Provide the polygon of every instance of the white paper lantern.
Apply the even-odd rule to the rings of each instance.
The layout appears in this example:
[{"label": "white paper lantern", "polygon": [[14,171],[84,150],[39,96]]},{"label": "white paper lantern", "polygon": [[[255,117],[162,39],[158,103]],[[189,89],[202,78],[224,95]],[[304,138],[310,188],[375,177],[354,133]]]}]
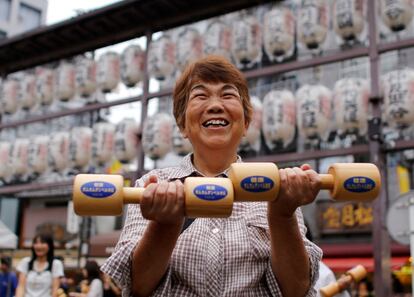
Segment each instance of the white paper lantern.
[{"label": "white paper lantern", "polygon": [[366,134],[367,130],[368,112],[369,97],[370,93],[369,86],[367,80],[358,78],[344,78],[335,83],[333,94],[333,102],[335,114],[335,118],[339,134],[348,133],[354,133],[358,130],[358,134],[362,136]]},{"label": "white paper lantern", "polygon": [[383,76],[382,83],[384,98],[383,107],[387,122],[393,126],[400,126],[405,127],[414,125],[414,70],[408,68],[389,72]]},{"label": "white paper lantern", "polygon": [[68,101],[74,96],[75,92],[75,69],[74,65],[66,62],[62,62],[59,66],[57,70],[56,93],[57,98],[62,101]]},{"label": "white paper lantern", "polygon": [[36,79],[34,75],[30,74],[25,74],[21,82],[19,96],[19,101],[20,103],[22,108],[26,110],[30,109],[35,106],[37,102],[36,91]]},{"label": "white paper lantern", "polygon": [[263,114],[263,107],[262,103],[259,98],[255,96],[251,96],[250,99],[253,109],[252,119],[246,133],[245,137],[242,138],[240,145],[241,147],[245,147],[248,146],[254,148],[257,143],[260,139],[260,135],[261,131]]},{"label": "white paper lantern", "polygon": [[238,65],[251,66],[261,58],[262,34],[262,28],[257,19],[252,16],[246,16],[234,22],[233,26],[232,35],[232,45],[231,50],[234,58]]},{"label": "white paper lantern", "polygon": [[186,27],[183,31],[181,31],[178,37],[176,44],[177,63],[180,70],[183,70],[187,64],[199,59],[203,56],[203,39],[199,32],[194,28],[190,27]]},{"label": "white paper lantern", "polygon": [[142,138],[142,144],[144,152],[147,156],[154,160],[162,158],[171,150],[172,146],[172,138],[173,120],[171,116],[163,113],[160,113],[148,118],[147,118],[145,122],[143,127]]},{"label": "white paper lantern", "polygon": [[127,163],[136,158],[138,154],[138,148],[139,140],[138,142],[139,125],[135,120],[131,119],[124,119],[116,125],[115,138],[115,155],[118,160],[122,163]]},{"label": "white paper lantern", "polygon": [[302,0],[301,6],[299,10],[298,23],[298,36],[300,41],[310,49],[315,49],[319,47],[325,41],[328,30],[328,7],[325,0]]},{"label": "white paper lantern", "polygon": [[364,28],[364,0],[335,0],[334,5],[334,14],[333,19],[335,32],[345,40],[351,40],[355,39],[360,35]]},{"label": "white paper lantern", "polygon": [[81,168],[88,165],[91,160],[92,156],[92,146],[93,132],[92,128],[88,127],[74,127],[71,131],[70,137],[69,152],[69,158],[75,168]]},{"label": "white paper lantern", "polygon": [[49,150],[48,148],[49,156],[49,161],[50,167],[59,172],[64,172],[68,168],[69,164],[69,146],[70,136],[69,132],[61,131],[63,132],[58,132],[52,135],[49,143]]},{"label": "white paper lantern", "polygon": [[264,110],[263,108],[262,127],[265,142],[268,148],[272,150],[281,145],[286,148],[293,140],[295,136],[296,114],[295,96],[288,90],[273,90],[264,96],[263,102]]},{"label": "white paper lantern", "polygon": [[84,57],[76,64],[76,87],[78,94],[85,97],[89,96],[95,92],[97,88],[97,65],[94,60],[89,58]]},{"label": "white paper lantern", "polygon": [[155,78],[159,80],[163,80],[172,75],[175,68],[176,60],[176,49],[175,44],[169,35],[163,35],[158,39],[150,44],[150,47],[148,55],[148,65],[150,76]]},{"label": "white paper lantern", "polygon": [[8,142],[4,141],[0,142],[0,165],[1,163],[0,170],[0,179],[7,181],[10,181],[12,176],[13,176],[14,172],[12,161],[12,144]]},{"label": "white paper lantern", "polygon": [[380,5],[381,15],[383,20],[387,27],[394,31],[400,31],[405,29],[409,25],[412,20],[414,7],[413,6],[413,0],[381,0]]},{"label": "white paper lantern", "polygon": [[330,90],[324,86],[320,85],[304,85],[296,92],[297,104],[297,111],[298,127],[300,135],[309,139],[318,138],[326,141],[328,138],[331,131],[332,123],[332,94]]},{"label": "white paper lantern", "polygon": [[28,163],[31,171],[35,173],[40,174],[46,172],[49,167],[49,159],[48,161],[49,155],[48,149],[50,138],[45,135],[40,135],[32,138],[29,145]]},{"label": "white paper lantern", "polygon": [[101,91],[106,92],[110,92],[117,87],[120,80],[120,57],[118,53],[114,52],[107,52],[100,57],[98,61],[97,70],[98,71],[97,78],[97,82],[99,87]]},{"label": "white paper lantern", "polygon": [[291,10],[285,7],[274,7],[264,15],[264,23],[263,36],[264,48],[267,55],[272,62],[276,58],[285,55],[291,51],[293,47],[295,38],[295,21],[294,16]]},{"label": "white paper lantern", "polygon": [[11,78],[7,78],[4,82],[2,86],[2,94],[1,98],[2,102],[2,110],[7,114],[14,114],[20,107],[19,101],[20,85],[17,79]]},{"label": "white paper lantern", "polygon": [[191,152],[192,152],[192,145],[190,141],[186,138],[183,137],[176,123],[174,122],[173,122],[172,143],[172,148],[175,153],[180,156],[184,156]]},{"label": "white paper lantern", "polygon": [[129,45],[123,52],[121,56],[121,78],[124,84],[128,87],[133,87],[139,82],[143,80],[144,73],[145,57],[145,53],[139,45]]},{"label": "white paper lantern", "polygon": [[12,154],[12,161],[14,173],[17,175],[24,175],[28,173],[29,173],[28,155],[29,151],[29,143],[30,143],[29,139],[23,138],[19,138],[14,141],[13,145]]},{"label": "white paper lantern", "polygon": [[206,31],[204,35],[204,51],[207,55],[211,54],[223,56],[229,60],[231,60],[232,35],[232,31],[230,27],[224,23],[219,20],[213,20],[208,26]]},{"label": "white paper lantern", "polygon": [[54,86],[55,82],[54,81],[55,77],[54,73],[51,69],[43,68],[40,67],[36,69],[36,93],[37,101],[41,103],[43,105],[48,105],[52,103],[54,98]]},{"label": "white paper lantern", "polygon": [[114,124],[103,122],[99,122],[101,123],[96,123],[93,127],[92,153],[93,160],[99,164],[102,165],[109,163],[112,159],[114,152],[115,130],[116,128]]}]

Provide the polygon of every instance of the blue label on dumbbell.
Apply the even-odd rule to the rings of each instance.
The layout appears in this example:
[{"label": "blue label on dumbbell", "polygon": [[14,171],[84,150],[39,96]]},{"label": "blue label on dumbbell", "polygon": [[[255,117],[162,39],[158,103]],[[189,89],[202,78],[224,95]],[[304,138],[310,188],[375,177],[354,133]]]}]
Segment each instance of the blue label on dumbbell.
[{"label": "blue label on dumbbell", "polygon": [[357,192],[359,193],[364,192],[368,192],[374,189],[376,185],[374,181],[370,178],[362,176],[353,176],[355,177],[348,178],[344,183],[344,188],[349,191],[352,192]]},{"label": "blue label on dumbbell", "polygon": [[270,190],[274,187],[274,183],[273,180],[265,176],[250,176],[243,179],[240,184],[241,188],[249,192],[265,192]]},{"label": "blue label on dumbbell", "polygon": [[193,193],[197,198],[204,200],[213,201],[220,200],[226,197],[228,193],[227,189],[221,186],[212,184],[205,184],[203,185],[199,185],[194,188]]},{"label": "blue label on dumbbell", "polygon": [[81,192],[85,195],[92,198],[105,198],[112,195],[116,192],[116,188],[114,184],[108,182],[100,181],[91,181],[93,182],[88,182],[82,185],[81,188]]}]

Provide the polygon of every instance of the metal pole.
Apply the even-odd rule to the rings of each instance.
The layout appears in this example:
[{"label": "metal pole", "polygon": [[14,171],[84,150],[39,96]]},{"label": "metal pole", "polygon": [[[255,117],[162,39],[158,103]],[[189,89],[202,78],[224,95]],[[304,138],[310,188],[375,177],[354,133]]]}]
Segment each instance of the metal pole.
[{"label": "metal pole", "polygon": [[381,107],[380,105],[382,100],[379,85],[379,61],[378,42],[377,21],[376,17],[377,7],[377,0],[369,0],[368,16],[369,32],[369,51],[371,84],[371,93],[370,104],[372,112],[372,118],[369,122],[369,146],[371,162],[375,163],[378,167],[381,173],[382,185],[379,197],[374,203],[373,242],[374,250],[373,248],[375,266],[374,279],[374,289],[376,297],[387,297],[391,296],[391,282],[390,259],[390,241],[386,226],[386,212],[388,208],[387,181],[386,159],[385,155],[381,150],[381,143],[382,139],[381,134],[382,130],[381,119]]}]

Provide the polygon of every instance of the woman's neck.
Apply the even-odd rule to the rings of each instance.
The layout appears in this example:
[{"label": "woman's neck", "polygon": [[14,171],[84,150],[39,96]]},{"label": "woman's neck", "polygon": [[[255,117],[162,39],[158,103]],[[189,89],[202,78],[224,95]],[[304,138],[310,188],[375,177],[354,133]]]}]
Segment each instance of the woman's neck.
[{"label": "woman's neck", "polygon": [[37,256],[36,259],[37,262],[42,263],[46,262],[47,261],[47,257],[45,256]]},{"label": "woman's neck", "polygon": [[205,153],[197,151],[199,152],[194,152],[193,157],[193,163],[196,169],[206,176],[211,177],[217,176],[219,174],[228,169],[231,164],[237,161],[237,153],[232,151],[228,152],[228,151],[224,152],[220,151],[221,152],[214,152],[208,151],[208,153]]}]

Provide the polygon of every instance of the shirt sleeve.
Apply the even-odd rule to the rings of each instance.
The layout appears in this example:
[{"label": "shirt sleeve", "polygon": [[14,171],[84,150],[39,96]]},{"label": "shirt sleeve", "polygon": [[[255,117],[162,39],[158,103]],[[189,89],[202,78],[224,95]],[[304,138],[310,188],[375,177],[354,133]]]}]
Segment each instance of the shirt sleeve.
[{"label": "shirt sleeve", "polygon": [[89,287],[89,291],[88,292],[87,297],[98,297],[102,296],[103,292],[103,286],[102,281],[98,279],[94,279]]},{"label": "shirt sleeve", "polygon": [[54,278],[59,277],[63,277],[64,275],[64,270],[62,261],[56,259],[53,261],[52,268],[52,275]]},{"label": "shirt sleeve", "polygon": [[19,272],[23,272],[21,273],[27,274],[28,272],[28,266],[30,259],[29,257],[26,257],[22,259],[17,266],[16,269]]}]

